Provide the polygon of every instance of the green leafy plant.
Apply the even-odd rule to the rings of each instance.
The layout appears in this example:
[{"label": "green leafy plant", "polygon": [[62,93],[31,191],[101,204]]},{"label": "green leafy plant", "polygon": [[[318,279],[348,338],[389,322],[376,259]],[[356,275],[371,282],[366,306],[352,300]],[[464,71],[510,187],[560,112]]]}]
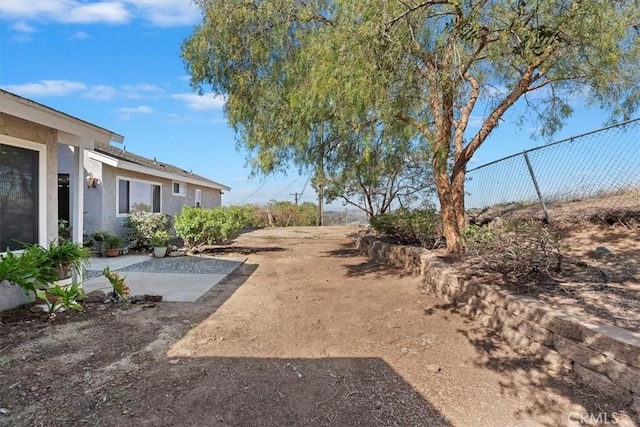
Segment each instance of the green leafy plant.
[{"label": "green leafy plant", "polygon": [[74,283],[68,286],[63,286],[57,285],[47,290],[48,294],[56,298],[62,308],[69,310],[79,311],[83,311],[84,308],[80,302],[84,299],[84,294],[80,283]]},{"label": "green leafy plant", "polygon": [[125,281],[126,277],[120,277],[119,273],[110,271],[110,267],[106,267],[102,270],[104,275],[110,283],[112,287],[114,296],[117,299],[125,299],[129,296],[130,292],[130,288],[126,285]]},{"label": "green leafy plant", "polygon": [[175,217],[174,226],[177,233],[184,241],[188,248],[203,245],[209,245],[232,238],[239,231],[250,223],[252,218],[252,213],[250,209],[234,206],[211,209],[183,206],[182,211]]},{"label": "green leafy plant", "polygon": [[50,298],[46,290],[42,289],[37,289],[35,293],[37,298],[41,299],[46,305],[47,309],[46,310],[48,314],[50,320],[54,320],[56,317],[56,313],[62,309],[62,305],[61,301],[57,298]]},{"label": "green leafy plant", "polygon": [[432,209],[421,209],[411,210],[402,208],[395,211],[385,213],[373,216],[370,221],[371,225],[376,232],[401,244],[416,244],[428,248],[435,248],[440,244],[442,234],[440,217],[436,211]]},{"label": "green leafy plant", "polygon": [[118,249],[122,247],[124,243],[124,239],[121,236],[108,234],[108,235],[104,236],[103,243],[104,241],[104,248],[107,249]]},{"label": "green leafy plant", "polygon": [[70,272],[74,272],[81,274],[88,266],[90,254],[88,250],[79,244],[67,240],[60,243],[51,242],[47,248],[41,248],[44,254],[46,260],[57,273],[59,278],[68,278]]},{"label": "green leafy plant", "polygon": [[140,249],[149,249],[155,246],[150,243],[152,238],[156,232],[161,231],[169,232],[171,229],[171,218],[169,215],[154,213],[143,211],[137,211],[130,214],[124,220],[124,226],[129,229],[127,237],[130,242],[132,247]]},{"label": "green leafy plant", "polygon": [[463,232],[463,236],[467,252],[474,252],[477,256],[485,245],[491,244],[497,235],[487,226],[468,225]]},{"label": "green leafy plant", "polygon": [[37,290],[56,280],[57,274],[50,266],[49,262],[46,258],[43,249],[35,244],[27,247],[22,253],[16,253],[7,249],[6,253],[0,256],[0,281],[5,281],[18,286],[28,295],[31,291],[35,294]]},{"label": "green leafy plant", "polygon": [[155,232],[149,241],[149,245],[152,247],[167,247],[169,242],[172,237],[168,231],[160,230]]}]

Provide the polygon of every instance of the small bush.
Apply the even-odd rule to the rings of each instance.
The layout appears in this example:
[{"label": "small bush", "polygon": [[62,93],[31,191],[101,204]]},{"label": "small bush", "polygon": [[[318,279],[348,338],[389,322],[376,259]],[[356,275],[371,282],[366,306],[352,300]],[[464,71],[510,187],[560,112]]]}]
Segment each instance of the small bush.
[{"label": "small bush", "polygon": [[399,243],[413,245],[417,244],[427,248],[434,248],[438,246],[441,241],[441,222],[439,214],[435,210],[429,209],[408,210],[403,208],[398,210],[373,216],[370,221],[371,225],[376,232],[382,235],[392,239]]},{"label": "small bush", "polygon": [[563,253],[569,250],[568,246],[562,243],[563,231],[555,226],[543,224],[537,221],[507,221],[502,228],[491,230],[487,227],[468,226],[464,234],[468,252],[471,251],[480,256],[482,265],[489,270],[505,274],[516,280],[525,280],[548,281],[563,270]]},{"label": "small bush", "polygon": [[124,226],[129,229],[127,236],[132,248],[141,249],[151,249],[150,241],[154,234],[159,231],[171,231],[171,218],[169,215],[153,213],[142,211],[137,211],[130,214],[124,221]]},{"label": "small bush", "polygon": [[175,216],[175,228],[176,232],[184,241],[186,246],[190,248],[203,245],[211,245],[223,240],[229,239],[236,235],[241,229],[246,227],[254,221],[253,212],[251,209],[237,206],[223,207],[211,209],[183,206],[181,213]]}]

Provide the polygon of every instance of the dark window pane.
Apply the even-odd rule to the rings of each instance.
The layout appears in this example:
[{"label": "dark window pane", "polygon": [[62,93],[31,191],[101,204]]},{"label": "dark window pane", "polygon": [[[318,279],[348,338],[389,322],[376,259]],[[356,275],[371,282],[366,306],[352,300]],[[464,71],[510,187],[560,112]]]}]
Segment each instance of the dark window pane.
[{"label": "dark window pane", "polygon": [[152,212],[156,213],[160,213],[161,211],[161,187],[157,185],[153,185],[152,205],[153,207]]},{"label": "dark window pane", "polygon": [[7,145],[0,144],[0,253],[8,248],[12,250],[19,249],[22,243],[38,243],[38,160],[39,152]]},{"label": "dark window pane", "polygon": [[124,214],[129,213],[129,181],[123,180],[118,180],[118,196],[119,204],[118,211],[120,214]]}]

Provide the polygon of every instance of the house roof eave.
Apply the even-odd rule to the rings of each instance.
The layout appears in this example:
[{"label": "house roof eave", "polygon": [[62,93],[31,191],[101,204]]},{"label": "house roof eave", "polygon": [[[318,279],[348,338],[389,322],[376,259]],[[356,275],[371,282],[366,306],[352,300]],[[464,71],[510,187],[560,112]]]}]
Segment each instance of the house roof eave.
[{"label": "house roof eave", "polygon": [[119,169],[131,171],[162,178],[170,179],[174,181],[184,182],[202,187],[217,189],[221,191],[230,191],[231,188],[222,184],[213,181],[209,182],[191,178],[190,177],[168,172],[161,171],[141,165],[108,156],[104,154],[93,151],[88,151],[88,156],[92,159]]},{"label": "house roof eave", "polygon": [[[106,129],[33,101],[4,90],[0,89],[0,112],[52,128],[74,136],[84,138],[101,143],[109,144],[111,142],[122,143],[125,137],[115,133]],[[68,143],[72,138],[67,138]]]}]

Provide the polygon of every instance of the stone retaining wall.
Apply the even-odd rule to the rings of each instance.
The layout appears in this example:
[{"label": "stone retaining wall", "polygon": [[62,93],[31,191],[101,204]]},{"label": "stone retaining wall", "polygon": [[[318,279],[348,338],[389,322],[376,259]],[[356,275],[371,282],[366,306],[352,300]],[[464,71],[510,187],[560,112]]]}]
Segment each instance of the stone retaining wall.
[{"label": "stone retaining wall", "polygon": [[385,243],[361,232],[358,239],[358,250],[375,260],[403,268],[422,277],[423,289],[455,307],[459,312],[484,326],[495,329],[507,343],[517,351],[536,354],[544,358],[552,369],[570,368],[589,386],[630,406],[640,415],[640,334],[612,326],[597,324],[591,319],[564,309],[556,308],[535,299],[513,294],[496,286],[478,284],[465,280],[433,254],[424,249]]}]

